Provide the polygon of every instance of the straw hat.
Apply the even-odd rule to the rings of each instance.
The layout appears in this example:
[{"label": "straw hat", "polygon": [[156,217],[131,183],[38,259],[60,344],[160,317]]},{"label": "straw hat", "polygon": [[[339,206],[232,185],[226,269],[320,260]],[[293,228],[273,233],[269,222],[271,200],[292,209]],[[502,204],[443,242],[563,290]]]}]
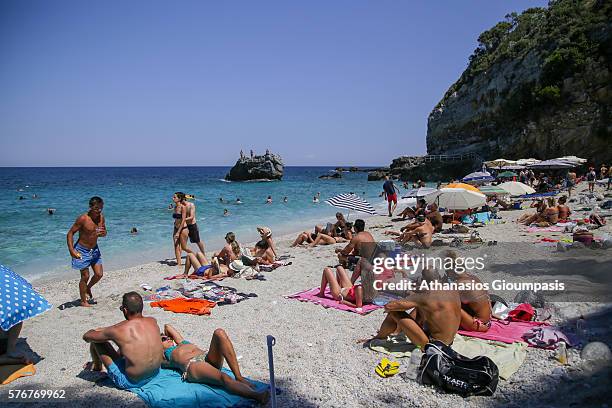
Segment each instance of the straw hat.
[{"label": "straw hat", "polygon": [[245,266],[242,261],[238,260],[235,260],[230,263],[229,267],[232,271],[239,272],[245,268]]},{"label": "straw hat", "polygon": [[271,228],[263,226],[259,226],[258,225],[257,230],[260,234],[262,238],[267,238],[271,236],[272,234]]}]

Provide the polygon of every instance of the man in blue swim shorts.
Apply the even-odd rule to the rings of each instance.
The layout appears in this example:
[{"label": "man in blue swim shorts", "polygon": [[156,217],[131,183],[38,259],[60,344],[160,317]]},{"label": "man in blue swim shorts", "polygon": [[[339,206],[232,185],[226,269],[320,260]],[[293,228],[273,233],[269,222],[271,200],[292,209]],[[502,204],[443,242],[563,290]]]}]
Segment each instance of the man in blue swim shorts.
[{"label": "man in blue swim shorts", "polygon": [[[97,242],[98,237],[105,237],[107,234],[105,223],[105,219],[102,213],[104,203],[100,197],[92,197],[89,201],[89,211],[79,216],[67,234],[67,243],[70,254],[72,258],[72,268],[80,270],[81,278],[79,284],[80,300],[81,306],[88,307],[95,302],[92,295],[91,288],[103,277],[102,257]],[[80,235],[75,245],[74,241],[74,234],[78,232]],[[89,280],[89,270],[90,266],[93,272],[93,277]]]},{"label": "man in blue swim shorts", "polygon": [[[136,292],[130,292],[123,295],[121,307],[125,320],[112,326],[89,330],[83,336],[83,340],[90,343],[90,352],[93,360],[86,364],[85,368],[92,371],[102,371],[106,367],[107,375],[119,389],[140,388],[150,381],[159,373],[163,356],[163,348],[160,338],[160,330],[155,318],[142,316],[143,304],[143,298]],[[111,342],[115,343],[120,350],[115,349]]]}]

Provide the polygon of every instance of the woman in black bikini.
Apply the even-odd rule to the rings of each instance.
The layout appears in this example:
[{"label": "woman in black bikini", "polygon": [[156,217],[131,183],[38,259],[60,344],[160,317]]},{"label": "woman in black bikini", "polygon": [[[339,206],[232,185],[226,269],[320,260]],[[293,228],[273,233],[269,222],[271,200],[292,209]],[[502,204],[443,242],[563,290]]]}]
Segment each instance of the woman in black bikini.
[{"label": "woman in black bikini", "polygon": [[174,203],[174,211],[172,215],[174,220],[173,237],[173,245],[177,262],[177,266],[181,266],[181,251],[183,250],[188,254],[193,252],[187,245],[188,229],[186,223],[186,217],[187,215],[185,203],[185,194],[181,192],[177,192],[173,195],[172,199]]},{"label": "woman in black bikini", "polygon": [[[255,392],[255,386],[242,376],[233,345],[231,341],[224,330],[219,328],[214,331],[208,351],[202,349],[186,340],[176,329],[169,325],[165,325],[161,339],[164,351],[163,367],[168,367],[180,370],[184,381],[222,386],[229,392],[240,396],[257,400],[261,404],[265,404],[269,398],[269,391]],[[225,359],[235,379],[221,371]]]}]

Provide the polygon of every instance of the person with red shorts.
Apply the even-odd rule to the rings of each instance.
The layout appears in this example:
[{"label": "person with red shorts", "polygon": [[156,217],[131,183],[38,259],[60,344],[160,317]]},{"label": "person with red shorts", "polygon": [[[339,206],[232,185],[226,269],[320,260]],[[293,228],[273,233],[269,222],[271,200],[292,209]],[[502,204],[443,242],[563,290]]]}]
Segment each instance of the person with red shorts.
[{"label": "person with red shorts", "polygon": [[397,192],[399,191],[394,184],[392,180],[390,180],[389,176],[385,176],[385,181],[383,185],[383,191],[380,196],[384,195],[388,203],[388,207],[389,217],[391,217],[397,205]]}]

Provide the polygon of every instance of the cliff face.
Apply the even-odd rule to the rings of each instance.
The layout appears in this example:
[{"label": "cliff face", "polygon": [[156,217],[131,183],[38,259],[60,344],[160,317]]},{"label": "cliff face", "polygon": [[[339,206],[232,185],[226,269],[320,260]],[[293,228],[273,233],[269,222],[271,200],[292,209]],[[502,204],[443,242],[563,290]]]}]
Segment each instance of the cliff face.
[{"label": "cliff face", "polygon": [[479,46],[470,58],[470,64],[456,83],[452,85],[428,118],[427,146],[428,154],[451,154],[474,152],[486,159],[501,157],[518,158],[525,157],[548,158],[571,154],[592,159],[598,162],[608,162],[612,157],[612,124],[610,117],[612,106],[612,79],[610,62],[612,53],[612,1],[588,1],[560,0],[550,2],[547,9],[536,8],[527,10],[520,15],[512,14],[479,37]]}]

